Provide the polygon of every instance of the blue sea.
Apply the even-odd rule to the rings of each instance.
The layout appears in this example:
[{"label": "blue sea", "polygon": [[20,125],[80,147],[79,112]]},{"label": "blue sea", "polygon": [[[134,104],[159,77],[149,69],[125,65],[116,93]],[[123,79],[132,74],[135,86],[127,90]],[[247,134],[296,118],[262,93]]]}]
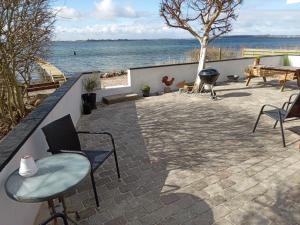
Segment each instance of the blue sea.
[{"label": "blue sea", "polygon": [[[128,68],[153,65],[171,62],[182,62],[186,61],[186,52],[199,47],[199,43],[193,39],[160,39],[158,40],[123,40],[75,41],[53,42],[47,58],[48,61],[55,65],[60,69],[67,74],[71,74],[75,72],[92,71],[101,71],[105,72],[110,71],[127,70]],[[300,37],[282,37],[260,36],[232,36],[230,37],[224,37],[216,40],[209,45],[212,47],[231,48],[235,49],[248,48],[275,48],[300,49]]]}]

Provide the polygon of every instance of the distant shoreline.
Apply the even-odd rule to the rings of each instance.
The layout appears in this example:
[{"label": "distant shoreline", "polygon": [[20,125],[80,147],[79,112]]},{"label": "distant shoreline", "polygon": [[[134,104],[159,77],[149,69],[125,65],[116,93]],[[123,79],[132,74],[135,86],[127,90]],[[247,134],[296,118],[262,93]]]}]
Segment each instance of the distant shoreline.
[{"label": "distant shoreline", "polygon": [[[158,38],[156,39],[95,39],[77,40],[54,40],[51,42],[93,42],[112,41],[142,41],[169,40],[194,40],[194,38]],[[295,38],[300,38],[300,35],[228,35],[218,38],[218,39],[237,38],[280,38],[288,38],[286,39]]]}]

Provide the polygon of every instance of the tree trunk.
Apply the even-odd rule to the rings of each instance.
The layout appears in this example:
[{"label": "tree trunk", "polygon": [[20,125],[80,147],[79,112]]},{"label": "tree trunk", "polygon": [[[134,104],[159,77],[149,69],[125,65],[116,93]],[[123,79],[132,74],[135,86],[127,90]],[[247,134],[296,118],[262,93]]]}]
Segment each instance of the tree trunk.
[{"label": "tree trunk", "polygon": [[204,69],[205,68],[206,56],[208,43],[208,39],[205,38],[201,41],[200,42],[201,45],[200,54],[198,68],[196,76],[196,80],[193,88],[193,92],[195,93],[199,93],[202,87],[201,81],[198,75],[200,71]]}]

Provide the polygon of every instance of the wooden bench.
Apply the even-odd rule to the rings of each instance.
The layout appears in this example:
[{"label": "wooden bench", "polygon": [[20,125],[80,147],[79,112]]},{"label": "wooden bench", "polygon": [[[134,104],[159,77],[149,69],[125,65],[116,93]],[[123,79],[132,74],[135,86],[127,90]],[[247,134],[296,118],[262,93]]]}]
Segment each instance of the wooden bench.
[{"label": "wooden bench", "polygon": [[300,87],[300,68],[298,67],[282,66],[272,66],[259,65],[255,66],[248,66],[245,71],[245,75],[247,79],[246,86],[249,86],[249,84],[252,78],[258,77],[262,77],[264,82],[267,82],[267,77],[271,77],[276,79],[280,81],[281,87],[281,91],[283,91],[285,87],[285,85],[287,81],[296,80],[299,87]]}]

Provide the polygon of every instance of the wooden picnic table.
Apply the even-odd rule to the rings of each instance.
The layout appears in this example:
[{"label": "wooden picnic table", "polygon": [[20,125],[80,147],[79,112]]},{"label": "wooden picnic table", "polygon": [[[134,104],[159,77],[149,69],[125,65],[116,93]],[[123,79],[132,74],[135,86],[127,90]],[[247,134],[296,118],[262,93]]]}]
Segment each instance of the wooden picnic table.
[{"label": "wooden picnic table", "polygon": [[297,80],[298,87],[300,87],[300,67],[284,66],[279,66],[263,65],[259,65],[253,66],[255,65],[251,65],[246,69],[245,73],[247,80],[246,86],[248,86],[252,78],[258,77],[262,77],[265,83],[267,81],[266,77],[271,77],[279,80],[280,84],[282,85],[281,87],[281,91],[283,91],[285,87],[286,82],[289,81],[293,80]]}]

